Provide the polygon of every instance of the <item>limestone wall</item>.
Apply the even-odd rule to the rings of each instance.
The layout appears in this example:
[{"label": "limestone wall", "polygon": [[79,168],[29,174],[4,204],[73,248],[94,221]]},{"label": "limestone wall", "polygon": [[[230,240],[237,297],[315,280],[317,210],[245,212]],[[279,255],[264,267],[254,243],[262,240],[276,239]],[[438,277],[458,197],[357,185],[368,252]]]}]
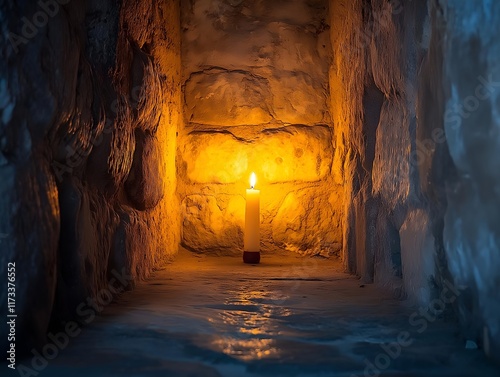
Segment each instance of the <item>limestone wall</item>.
[{"label": "limestone wall", "polygon": [[[51,2],[51,9],[42,8],[39,2],[21,2],[0,0],[0,23],[2,27],[0,55],[0,258],[2,269],[9,261],[17,264],[17,353],[43,343],[51,316],[54,322],[71,319],[81,320],[76,309],[81,304],[93,300],[115,275],[130,277],[118,288],[127,289],[177,250],[179,239],[179,216],[176,192],[176,131],[180,121],[180,61],[179,8],[176,1],[124,1],[119,8],[115,1],[91,1]],[[0,292],[2,305],[7,302],[6,279]],[[7,337],[2,325],[0,334],[2,350]]]},{"label": "limestone wall", "polygon": [[332,57],[329,35],[328,5],[326,0],[304,0],[282,1],[193,0],[182,3],[182,51],[185,127],[179,134],[179,192],[182,203],[182,244],[195,251],[239,252],[243,246],[244,196],[252,170],[258,177],[257,188],[261,189],[262,248],[267,251],[275,246],[295,252],[330,255],[339,251],[342,243],[341,225],[342,209],[340,194],[342,188],[340,179],[333,174],[337,161],[330,110],[329,68]]}]

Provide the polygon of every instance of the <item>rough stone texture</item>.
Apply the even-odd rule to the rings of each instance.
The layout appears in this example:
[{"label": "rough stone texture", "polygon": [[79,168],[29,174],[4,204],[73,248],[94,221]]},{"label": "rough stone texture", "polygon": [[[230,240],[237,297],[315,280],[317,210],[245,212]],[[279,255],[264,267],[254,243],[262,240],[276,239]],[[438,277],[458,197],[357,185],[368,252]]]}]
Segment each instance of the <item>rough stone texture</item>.
[{"label": "rough stone texture", "polygon": [[329,121],[328,89],[328,72],[331,55],[329,40],[328,23],[325,17],[329,5],[323,0],[296,0],[284,2],[256,1],[194,0],[182,3],[183,49],[183,64],[185,81],[186,119],[191,122],[217,126],[249,125],[273,122],[315,124]]},{"label": "rough stone texture", "polygon": [[162,151],[159,149],[158,142],[155,138],[140,131],[136,131],[136,139],[134,157],[129,175],[125,184],[126,193],[136,208],[142,210],[154,208],[160,201],[163,197],[164,193],[163,176],[161,169],[162,159],[163,161]]},{"label": "rough stone texture", "polygon": [[[2,290],[0,294],[2,314],[7,315],[7,268],[9,263],[15,263],[16,278],[15,309],[19,316],[16,320],[16,338],[31,345],[43,343],[55,296],[57,255],[57,249],[60,227],[60,215],[56,183],[51,173],[49,164],[43,160],[36,163],[25,156],[18,156],[23,159],[15,164],[6,161],[0,168],[0,214],[0,265],[4,271],[2,274],[5,278],[1,284]],[[1,325],[0,330],[2,350],[7,339],[6,325]]]},{"label": "rough stone texture", "polygon": [[341,239],[340,214],[334,212],[338,210],[339,196],[335,191],[331,195],[320,192],[322,190],[306,190],[301,192],[291,192],[286,196],[275,217],[272,221],[272,229],[273,239],[276,244],[283,247],[287,250],[295,251],[301,254],[313,254],[328,257],[338,253],[341,248]]},{"label": "rough stone texture", "polygon": [[375,156],[372,169],[373,195],[375,196],[379,195],[388,208],[392,211],[399,203],[405,203],[410,193],[410,160],[409,156],[411,149],[411,144],[409,130],[409,121],[407,111],[404,103],[396,99],[395,101],[384,101],[380,114],[379,123],[376,130]]},{"label": "rough stone texture", "polygon": [[343,224],[344,244],[342,256],[345,267],[368,281],[372,280],[421,305],[426,305],[437,297],[438,290],[453,284],[455,307],[462,324],[463,336],[478,343],[487,354],[500,360],[499,269],[498,247],[500,238],[498,219],[499,122],[497,110],[500,96],[498,61],[500,50],[497,40],[500,10],[500,3],[488,1],[473,2],[436,0],[406,2],[377,0],[369,2],[333,0],[330,7],[334,59],[330,75],[332,112],[335,128],[334,138],[345,142],[337,142],[336,154],[345,162],[334,174],[344,180],[345,220]]},{"label": "rough stone texture", "polygon": [[239,196],[234,196],[220,200],[215,196],[197,195],[190,195],[184,199],[182,204],[183,216],[182,238],[186,247],[192,250],[198,251],[203,250],[210,250],[220,254],[226,252],[230,253],[241,248],[240,242],[243,236],[245,199]]},{"label": "rough stone texture", "polygon": [[[342,241],[340,226],[342,200],[331,199],[339,197],[341,180],[332,173],[340,163],[340,155],[336,153],[330,112],[329,69],[332,57],[329,39],[328,0],[263,1],[194,0],[181,3],[185,129],[179,133],[179,193],[185,215],[182,232],[182,244],[192,250],[203,251],[222,249],[240,253],[243,243],[243,224],[224,208],[231,199],[242,206],[237,210],[243,213],[245,192],[251,172],[256,172],[258,180],[257,186],[261,191],[261,220],[262,250],[270,250],[279,247],[302,253],[330,255],[338,252]],[[197,232],[196,223],[202,231]]]},{"label": "rough stone texture", "polygon": [[[498,252],[500,245],[500,228],[498,207],[500,209],[500,164],[500,70],[497,62],[500,57],[500,46],[497,39],[500,19],[500,2],[482,1],[474,6],[466,1],[440,2],[446,27],[443,50],[444,62],[442,81],[447,90],[442,115],[449,152],[456,170],[443,171],[448,189],[446,193],[447,207],[444,219],[444,245],[450,272],[457,286],[463,287],[464,291],[460,298],[460,317],[469,337],[475,340],[480,339],[486,353],[500,361],[500,293],[498,288],[500,281],[500,260]],[[431,106],[426,102],[426,109]]]},{"label": "rough stone texture", "polygon": [[[425,52],[423,25],[427,11],[425,3],[408,3],[403,5],[397,1],[372,1],[369,5],[362,1],[347,2],[338,0],[331,3],[332,44],[335,58],[330,73],[332,112],[335,125],[335,137],[338,147],[336,151],[344,162],[342,170],[334,172],[344,181],[345,219],[343,225],[343,260],[347,269],[360,275],[365,282],[375,280],[401,294],[401,249],[407,249],[406,239],[401,239],[402,226],[412,208],[426,208],[425,200],[421,200],[419,181],[410,157],[415,149],[416,107],[416,85],[417,57]],[[408,288],[405,293],[417,302],[416,292],[422,289],[429,291],[425,297],[430,297],[430,289],[425,281],[412,279],[420,275],[419,264],[408,263],[403,271],[404,286]]]},{"label": "rough stone texture", "polygon": [[321,180],[329,174],[333,158],[333,149],[331,143],[331,135],[328,127],[305,127],[289,126],[283,128],[263,131],[254,138],[250,139],[237,138],[234,134],[228,132],[208,133],[197,132],[189,134],[183,145],[181,166],[185,166],[187,178],[193,183],[217,183],[222,184],[235,183],[241,180],[248,181],[248,170],[258,170],[259,186],[262,182],[269,183],[290,182],[294,181],[305,182],[313,182]]},{"label": "rough stone texture", "polygon": [[[180,60],[179,9],[177,1],[124,1],[119,5],[113,1],[72,1],[58,7],[32,35],[27,34],[22,16],[29,20],[41,10],[39,2],[0,1],[1,40],[0,45],[0,243],[0,260],[3,271],[9,262],[15,262],[17,270],[17,335],[18,355],[44,343],[50,319],[55,324],[78,316],[75,310],[78,305],[92,299],[107,284],[114,271],[132,276],[131,284],[147,275],[161,262],[176,252],[179,239],[179,221],[175,171],[176,135],[180,112]],[[5,279],[0,295],[3,314],[7,291]],[[1,326],[1,350],[6,346],[6,326]],[[151,28],[150,24],[162,24],[162,28]],[[26,39],[18,39],[9,32]]]},{"label": "rough stone texture", "polygon": [[406,294],[403,289],[402,272],[402,268],[401,243],[399,229],[395,227],[391,220],[382,211],[377,218],[376,227],[376,247],[374,251],[374,273],[373,280],[375,284],[393,291],[395,296],[401,298]]},{"label": "rough stone texture", "polygon": [[330,84],[332,107],[332,116],[335,126],[334,138],[336,147],[336,158],[342,162],[336,166],[334,173],[335,179],[342,184],[343,190],[344,217],[342,226],[343,232],[343,238],[342,257],[344,265],[349,271],[363,274],[356,267],[356,252],[365,254],[362,249],[356,245],[356,236],[362,237],[365,232],[356,232],[356,225],[355,206],[362,194],[361,188],[366,172],[361,165],[364,152],[362,141],[363,98],[365,68],[365,45],[359,46],[359,32],[364,30],[362,14],[362,3],[358,1],[332,1],[330,5],[331,31],[331,39],[334,58],[330,71]]},{"label": "rough stone texture", "polygon": [[268,123],[273,119],[266,101],[273,96],[264,77],[253,77],[250,73],[228,72],[217,70],[212,70],[193,74],[187,83],[185,88],[187,119],[191,122],[217,126],[222,125],[240,125]]},{"label": "rough stone texture", "polygon": [[[17,264],[17,343],[28,349],[43,343],[48,324],[76,318],[75,307],[97,296],[115,270],[131,277],[131,286],[176,250],[182,231],[182,243],[193,251],[233,253],[241,248],[245,189],[250,171],[257,171],[262,197],[262,246],[265,251],[277,246],[292,252],[329,256],[340,251],[344,267],[368,282],[373,281],[423,306],[433,303],[439,289],[452,285],[464,337],[479,344],[488,355],[500,361],[499,228],[498,216],[499,198],[499,47],[500,3],[486,0],[469,1],[325,0],[264,1],[234,0],[200,0],[178,1],[74,1],[56,9],[43,26],[27,35],[24,19],[40,11],[38,2],[0,0],[0,260],[3,271],[9,261]],[[2,352],[7,338],[3,325],[0,334]],[[7,291],[3,285],[0,300],[4,310]],[[183,71],[180,64],[181,14]]]},{"label": "rough stone texture", "polygon": [[315,124],[328,120],[324,90],[321,84],[314,83],[309,75],[304,73],[286,72],[277,77],[268,77],[268,72],[230,71],[222,71],[218,69],[211,69],[198,73],[193,73],[186,83],[185,91],[186,109],[186,118],[189,122],[213,126],[221,126],[255,125],[279,122],[287,124]]},{"label": "rough stone texture", "polygon": [[432,234],[431,223],[431,219],[426,211],[417,209],[409,213],[407,218],[399,230],[401,251],[402,275],[406,294],[418,304],[423,306],[428,305],[432,298],[428,288],[432,283],[435,273],[435,261],[434,238]]}]

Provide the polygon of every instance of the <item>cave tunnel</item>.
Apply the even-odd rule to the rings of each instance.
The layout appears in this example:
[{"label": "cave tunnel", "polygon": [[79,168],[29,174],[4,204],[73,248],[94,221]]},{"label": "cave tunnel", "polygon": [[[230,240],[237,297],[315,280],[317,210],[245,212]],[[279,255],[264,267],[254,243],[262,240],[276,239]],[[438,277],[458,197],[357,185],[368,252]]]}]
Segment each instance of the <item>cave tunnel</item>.
[{"label": "cave tunnel", "polygon": [[500,42],[500,1],[432,0],[0,0],[0,315],[1,375],[40,376],[352,376],[498,376],[500,357]]}]

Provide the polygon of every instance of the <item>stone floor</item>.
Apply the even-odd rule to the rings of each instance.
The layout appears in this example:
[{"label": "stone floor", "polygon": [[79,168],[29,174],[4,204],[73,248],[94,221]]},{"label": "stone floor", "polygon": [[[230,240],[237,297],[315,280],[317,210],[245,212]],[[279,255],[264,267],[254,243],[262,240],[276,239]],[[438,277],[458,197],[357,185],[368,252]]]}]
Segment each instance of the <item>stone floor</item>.
[{"label": "stone floor", "polygon": [[[466,350],[464,341],[458,337],[455,323],[438,320],[409,324],[414,309],[369,285],[364,286],[354,277],[342,273],[336,261],[312,258],[264,256],[259,266],[244,265],[239,258],[197,256],[182,251],[177,260],[132,291],[124,294],[111,304],[43,369],[39,376],[226,376],[230,377],[245,376],[406,376],[499,376],[499,370],[485,360],[480,350]],[[385,343],[392,343],[391,348],[383,347]],[[23,364],[31,368],[29,359]],[[395,345],[399,338],[402,345]]]}]

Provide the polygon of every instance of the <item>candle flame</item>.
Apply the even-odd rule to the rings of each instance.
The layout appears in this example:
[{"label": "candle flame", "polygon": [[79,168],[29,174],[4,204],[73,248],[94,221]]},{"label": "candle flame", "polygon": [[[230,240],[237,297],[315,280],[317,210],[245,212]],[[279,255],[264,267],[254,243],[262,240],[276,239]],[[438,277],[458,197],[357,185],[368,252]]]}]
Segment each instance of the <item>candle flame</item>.
[{"label": "candle flame", "polygon": [[254,188],[256,184],[256,175],[253,171],[250,177],[250,184],[251,188]]}]

